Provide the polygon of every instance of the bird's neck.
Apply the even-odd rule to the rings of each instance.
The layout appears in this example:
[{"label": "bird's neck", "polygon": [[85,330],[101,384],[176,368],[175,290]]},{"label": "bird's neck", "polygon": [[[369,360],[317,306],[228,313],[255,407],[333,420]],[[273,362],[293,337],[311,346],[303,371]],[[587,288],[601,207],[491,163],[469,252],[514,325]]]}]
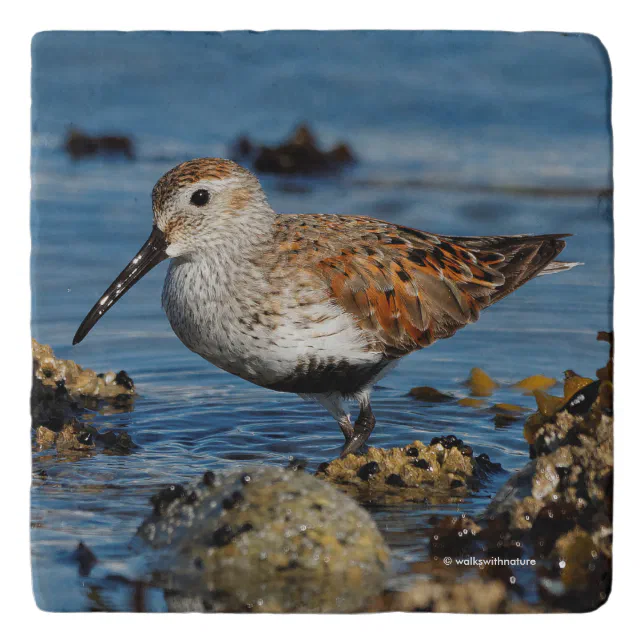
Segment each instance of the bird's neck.
[{"label": "bird's neck", "polygon": [[200,264],[211,263],[218,265],[230,265],[231,270],[235,265],[240,266],[245,262],[251,261],[271,246],[274,233],[274,226],[277,215],[267,204],[258,203],[241,211],[233,213],[226,213],[226,219],[225,226],[217,227],[210,233],[202,234],[199,244],[191,255],[186,258],[188,261]]},{"label": "bird's neck", "polygon": [[261,291],[265,279],[259,267],[262,257],[273,250],[274,225],[276,215],[270,208],[260,213],[243,213],[233,222],[229,222],[224,231],[220,230],[209,239],[205,240],[203,246],[190,255],[173,260],[174,271],[186,276],[189,281],[209,282],[220,296],[234,294],[241,297],[240,290],[250,290]]}]

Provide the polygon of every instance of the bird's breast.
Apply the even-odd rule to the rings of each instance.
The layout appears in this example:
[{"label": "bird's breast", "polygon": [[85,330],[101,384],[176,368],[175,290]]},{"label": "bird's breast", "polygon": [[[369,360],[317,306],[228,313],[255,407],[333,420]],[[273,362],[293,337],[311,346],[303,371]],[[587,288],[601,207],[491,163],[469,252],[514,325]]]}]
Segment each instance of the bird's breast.
[{"label": "bird's breast", "polygon": [[[286,381],[293,390],[306,391],[308,378],[316,379],[315,373],[324,370],[326,380],[332,381],[333,374],[357,368],[365,372],[382,361],[382,356],[369,350],[368,343],[352,316],[334,306],[324,291],[312,291],[303,298],[292,292],[292,285],[269,284],[259,275],[243,275],[231,268],[227,271],[196,263],[173,260],[167,274],[162,297],[163,306],[174,332],[186,346],[220,368],[262,386],[278,388]],[[318,379],[310,385],[320,387]]]}]

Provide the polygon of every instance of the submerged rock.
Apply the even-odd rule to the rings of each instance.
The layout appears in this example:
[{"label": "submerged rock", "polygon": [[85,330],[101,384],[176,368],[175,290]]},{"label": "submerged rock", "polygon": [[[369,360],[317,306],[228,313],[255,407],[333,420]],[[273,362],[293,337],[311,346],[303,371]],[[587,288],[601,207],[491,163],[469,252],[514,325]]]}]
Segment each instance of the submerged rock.
[{"label": "submerged rock", "polygon": [[429,446],[418,440],[406,446],[387,449],[371,447],[362,455],[351,454],[321,465],[316,476],[342,486],[344,490],[366,503],[435,502],[443,503],[452,498],[458,499],[479,488],[482,480],[490,473],[499,470],[500,466],[491,462],[485,453],[474,458],[472,448],[453,435],[434,438]]},{"label": "submerged rock", "polygon": [[57,431],[42,425],[37,428],[34,435],[35,445],[40,449],[49,449],[55,447],[58,453],[83,452],[91,453],[98,447],[107,453],[122,454],[130,453],[135,445],[128,433],[123,430],[111,430],[100,432],[91,425],[73,419]]},{"label": "submerged rock", "polygon": [[421,386],[419,387],[415,387],[410,390],[408,394],[411,397],[425,402],[442,403],[451,401],[455,399],[454,395],[444,393],[432,387],[426,386]]},{"label": "submerged rock", "polygon": [[122,155],[131,160],[135,159],[134,149],[134,145],[130,137],[122,135],[117,135],[113,134],[93,136],[76,129],[71,129],[69,132],[65,141],[65,149],[69,156],[76,161],[86,157],[101,155],[113,156],[116,155]]},{"label": "submerged rock", "polygon": [[369,514],[346,495],[301,470],[291,468],[259,467],[219,474],[207,472],[200,481],[185,486],[175,485],[162,491],[153,498],[154,512],[137,531],[139,546],[153,549],[154,583],[165,589],[170,610],[285,612],[351,612],[363,610],[372,596],[382,590],[390,555],[382,537]]},{"label": "submerged rock", "polygon": [[81,540],[73,554],[73,558],[78,564],[79,575],[86,578],[90,573],[93,567],[97,564],[98,560],[96,556],[90,548],[87,547]]},{"label": "submerged rock", "polygon": [[61,430],[64,424],[84,409],[94,409],[123,411],[131,408],[135,392],[134,383],[125,371],[101,373],[97,373],[90,369],[84,369],[73,361],[56,358],[51,347],[40,343],[32,339],[33,373],[32,381],[31,408],[34,428],[43,425],[55,430]]},{"label": "submerged rock", "polygon": [[238,159],[251,158],[255,171],[286,175],[298,175],[325,174],[338,172],[348,165],[355,163],[355,156],[348,144],[341,142],[331,149],[327,151],[322,150],[308,125],[302,124],[296,128],[295,132],[282,143],[274,147],[263,145],[258,145],[245,136],[240,137],[233,146],[232,156]]}]

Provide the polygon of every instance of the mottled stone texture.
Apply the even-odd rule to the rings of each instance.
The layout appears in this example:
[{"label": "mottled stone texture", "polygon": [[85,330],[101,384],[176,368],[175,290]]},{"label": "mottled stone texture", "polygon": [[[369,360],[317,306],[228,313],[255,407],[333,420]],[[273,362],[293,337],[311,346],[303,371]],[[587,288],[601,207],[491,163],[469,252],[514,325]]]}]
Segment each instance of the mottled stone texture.
[{"label": "mottled stone texture", "polygon": [[356,497],[363,503],[397,503],[414,501],[443,503],[462,498],[480,487],[480,483],[492,472],[500,470],[500,465],[492,463],[486,454],[474,456],[472,448],[453,435],[434,438],[429,446],[418,440],[406,446],[387,449],[369,447],[365,454],[357,455],[353,454],[321,465],[316,476],[340,486],[342,490]]},{"label": "mottled stone texture", "polygon": [[144,550],[153,549],[152,566],[156,568],[154,583],[167,589],[166,596],[171,610],[215,610],[271,612],[352,612],[364,609],[369,599],[382,590],[390,553],[369,514],[348,497],[327,484],[302,471],[264,467],[218,474],[206,473],[202,480],[185,486],[175,485],[159,492],[153,499],[153,513],[138,530],[138,543]]}]

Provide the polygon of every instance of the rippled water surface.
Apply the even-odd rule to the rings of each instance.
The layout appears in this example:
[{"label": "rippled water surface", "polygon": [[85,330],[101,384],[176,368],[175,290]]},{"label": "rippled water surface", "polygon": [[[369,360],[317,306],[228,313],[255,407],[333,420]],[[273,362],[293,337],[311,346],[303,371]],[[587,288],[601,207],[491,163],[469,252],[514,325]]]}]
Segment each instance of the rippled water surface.
[{"label": "rippled water surface", "polygon": [[[40,606],[58,610],[133,609],[138,589],[124,580],[136,580],[139,563],[126,548],[158,487],[199,475],[206,469],[239,466],[250,461],[285,464],[290,457],[307,458],[310,469],[338,454],[342,435],[323,410],[294,396],[260,389],[215,368],[186,349],[173,334],[160,306],[163,265],[138,284],[76,348],[70,341],[85,313],[148,236],[151,224],[150,191],[158,177],[178,162],[197,156],[225,156],[233,139],[241,133],[274,144],[302,121],[309,121],[325,146],[344,139],[355,149],[360,163],[342,176],[309,180],[259,176],[275,210],[285,212],[334,212],[364,214],[439,233],[472,235],[561,232],[574,233],[563,258],[585,264],[573,271],[533,281],[483,314],[478,323],[406,359],[376,389],[373,406],[379,422],[370,444],[387,448],[452,432],[502,465],[505,471],[460,504],[433,507],[417,505],[370,509],[394,551],[397,575],[391,585],[404,584],[412,563],[426,556],[428,519],[431,515],[481,511],[501,484],[529,459],[520,422],[498,428],[490,411],[416,402],[405,396],[412,386],[427,385],[464,397],[469,369],[478,365],[506,386],[536,372],[561,378],[566,368],[589,376],[606,361],[606,347],[595,341],[596,331],[611,328],[612,251],[610,189],[610,140],[607,111],[609,72],[601,46],[591,38],[553,34],[386,33],[274,34],[43,34],[34,43],[33,180],[33,335],[59,355],[99,371],[125,369],[135,381],[139,395],[131,412],[95,416],[98,429],[125,428],[140,448],[126,456],[100,454],[71,460],[48,451],[36,453],[34,468],[48,473],[34,480],[32,499],[34,578]],[[72,162],[61,149],[66,130],[71,124],[94,133],[117,132],[133,135],[138,158]],[[82,539],[100,559],[89,578],[82,578],[70,554]],[[489,400],[535,407],[533,399],[503,386]],[[152,589],[143,598],[147,610],[166,610],[162,592]]]}]

